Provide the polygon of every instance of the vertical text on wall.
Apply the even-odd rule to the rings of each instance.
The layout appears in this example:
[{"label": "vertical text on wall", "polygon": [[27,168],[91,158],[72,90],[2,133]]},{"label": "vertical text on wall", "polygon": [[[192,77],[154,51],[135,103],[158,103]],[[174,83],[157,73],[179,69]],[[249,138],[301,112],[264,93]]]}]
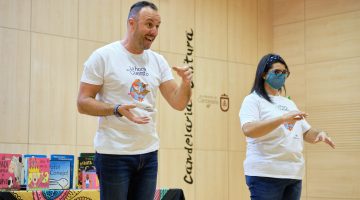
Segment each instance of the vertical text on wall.
[{"label": "vertical text on wall", "polygon": [[[187,156],[185,165],[186,169],[186,173],[183,178],[185,182],[189,184],[193,184],[194,180],[192,171],[193,169],[193,144],[194,146],[193,139],[193,107],[192,100],[190,100],[186,108],[184,113],[186,118],[185,125],[186,130],[185,137],[185,144],[184,148],[187,152]],[[194,48],[192,45],[194,35],[193,30],[192,28],[190,31],[186,31],[187,47],[187,51],[186,55],[184,59],[184,63],[190,67],[193,73],[194,73],[194,63],[193,56]],[[193,89],[194,85],[193,81],[191,81],[191,89]]]}]

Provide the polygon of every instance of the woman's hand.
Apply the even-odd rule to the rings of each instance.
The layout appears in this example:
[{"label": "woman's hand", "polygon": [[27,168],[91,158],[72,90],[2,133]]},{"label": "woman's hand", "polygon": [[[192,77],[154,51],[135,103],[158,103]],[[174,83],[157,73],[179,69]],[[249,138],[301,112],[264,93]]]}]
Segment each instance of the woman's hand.
[{"label": "woman's hand", "polygon": [[331,139],[326,132],[322,131],[318,133],[315,140],[314,139],[314,143],[316,143],[321,142],[321,141],[326,143],[334,149],[335,149],[335,145],[333,141]]},{"label": "woman's hand", "polygon": [[292,111],[288,113],[287,113],[282,116],[283,123],[294,124],[298,121],[302,120],[303,119],[308,116],[305,112],[299,111]]}]

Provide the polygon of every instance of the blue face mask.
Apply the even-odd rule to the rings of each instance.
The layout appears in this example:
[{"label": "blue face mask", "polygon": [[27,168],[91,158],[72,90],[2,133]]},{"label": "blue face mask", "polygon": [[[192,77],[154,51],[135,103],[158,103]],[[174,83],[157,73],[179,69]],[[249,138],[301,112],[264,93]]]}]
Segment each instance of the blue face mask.
[{"label": "blue face mask", "polygon": [[281,88],[284,84],[287,76],[286,74],[276,74],[275,72],[271,71],[270,71],[267,76],[266,80],[265,80],[270,86],[271,87],[274,89],[278,89],[277,90]]}]

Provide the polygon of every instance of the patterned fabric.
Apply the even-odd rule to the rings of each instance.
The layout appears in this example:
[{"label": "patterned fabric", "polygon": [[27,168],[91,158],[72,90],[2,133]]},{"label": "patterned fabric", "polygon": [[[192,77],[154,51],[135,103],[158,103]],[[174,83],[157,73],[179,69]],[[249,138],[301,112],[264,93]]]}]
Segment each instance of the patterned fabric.
[{"label": "patterned fabric", "polygon": [[169,189],[161,189],[160,192],[160,199],[163,199],[166,194],[167,193]]},{"label": "patterned fabric", "polygon": [[269,65],[274,63],[277,62],[285,63],[283,59],[278,55],[274,54],[275,55],[271,55],[266,62],[266,65]]},{"label": "patterned fabric", "polygon": [[169,190],[170,189],[163,188],[165,189],[157,189],[155,193],[154,200],[163,200],[164,198],[164,197]]},{"label": "patterned fabric", "polygon": [[[4,191],[0,192],[0,200],[96,200],[100,199],[99,190],[37,190],[35,191]],[[154,200],[185,200],[185,198],[182,189],[156,189]]]},{"label": "patterned fabric", "polygon": [[155,192],[154,199],[155,200],[160,200],[160,190],[156,190]]},{"label": "patterned fabric", "polygon": [[185,200],[185,197],[183,191],[180,189],[167,189],[165,194],[164,195],[161,199],[162,200]]},{"label": "patterned fabric", "polygon": [[0,192],[0,200],[98,200],[100,195],[98,190],[37,190],[35,191],[12,191]]}]

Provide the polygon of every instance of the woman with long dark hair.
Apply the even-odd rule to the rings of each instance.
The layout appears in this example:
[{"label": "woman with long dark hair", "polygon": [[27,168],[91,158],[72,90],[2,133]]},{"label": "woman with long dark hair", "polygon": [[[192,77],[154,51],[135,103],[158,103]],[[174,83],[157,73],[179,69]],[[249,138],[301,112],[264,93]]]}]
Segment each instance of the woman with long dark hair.
[{"label": "woman with long dark hair", "polygon": [[239,115],[242,129],[246,137],[247,143],[247,151],[246,158],[244,162],[244,173],[246,177],[246,182],[250,191],[252,200],[299,200],[301,195],[302,182],[302,178],[304,174],[303,141],[311,143],[316,143],[323,141],[335,149],[335,145],[326,132],[317,130],[311,127],[305,119],[307,114],[299,110],[293,101],[281,95],[284,90],[286,94],[285,83],[291,73],[285,61],[279,55],[273,54],[266,54],[260,61],[258,65],[253,86],[249,95],[245,97],[241,107]]}]

